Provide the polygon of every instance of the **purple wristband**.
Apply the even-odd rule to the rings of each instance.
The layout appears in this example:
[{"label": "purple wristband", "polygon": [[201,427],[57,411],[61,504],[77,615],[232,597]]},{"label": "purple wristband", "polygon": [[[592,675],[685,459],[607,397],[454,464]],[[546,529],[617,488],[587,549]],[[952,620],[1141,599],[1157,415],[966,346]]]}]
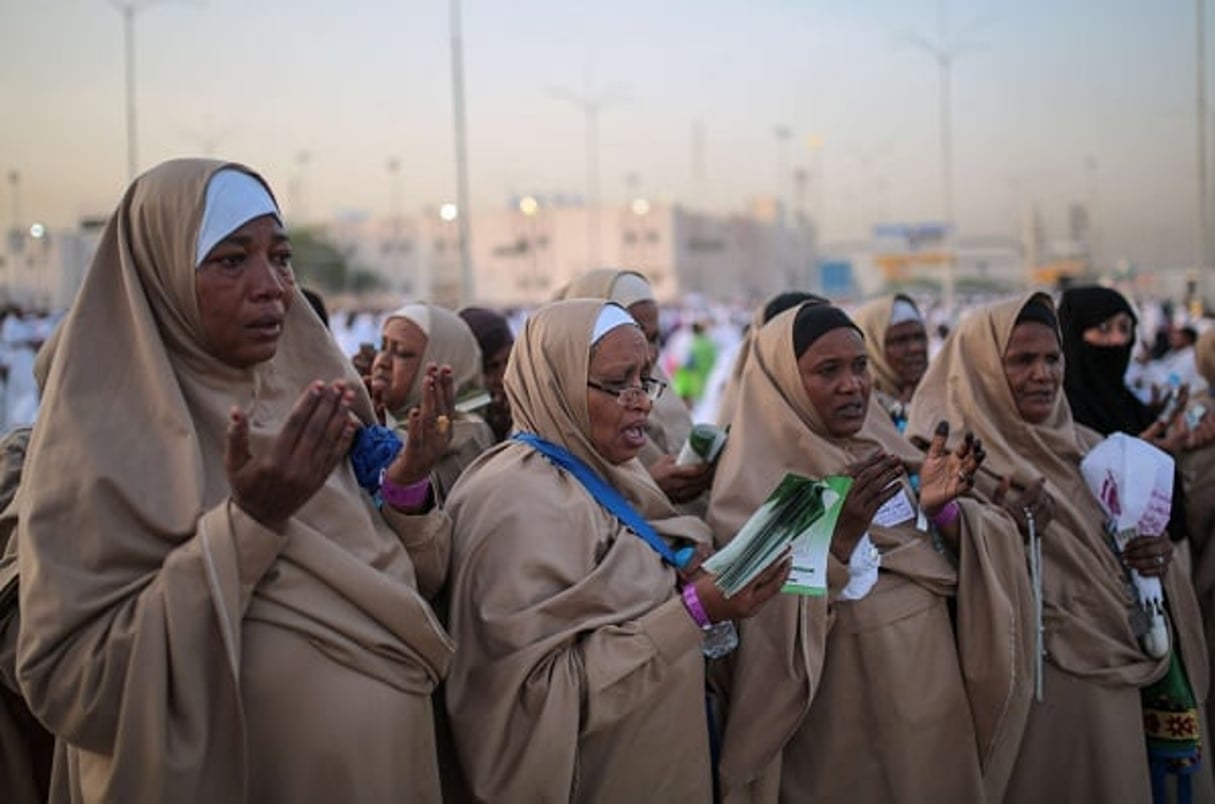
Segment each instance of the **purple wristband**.
[{"label": "purple wristband", "polygon": [[699,627],[703,629],[711,627],[712,623],[704,609],[695,587],[691,582],[683,586],[681,594],[682,600],[689,614]]},{"label": "purple wristband", "polygon": [[380,495],[382,500],[395,508],[402,509],[413,509],[420,508],[427,500],[430,489],[429,477],[425,477],[416,483],[408,485],[402,485],[395,483],[388,478],[385,470],[381,471]]},{"label": "purple wristband", "polygon": [[945,528],[957,520],[960,510],[956,500],[950,500],[950,502],[934,515],[929,520],[939,529]]}]

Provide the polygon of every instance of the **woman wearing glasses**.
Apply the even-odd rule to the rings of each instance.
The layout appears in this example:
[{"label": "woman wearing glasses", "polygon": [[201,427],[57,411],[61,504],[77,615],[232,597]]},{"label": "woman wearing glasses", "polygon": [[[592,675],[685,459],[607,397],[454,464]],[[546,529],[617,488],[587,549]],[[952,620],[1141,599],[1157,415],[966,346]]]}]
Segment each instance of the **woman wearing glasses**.
[{"label": "woman wearing glasses", "polygon": [[646,443],[645,422],[663,385],[647,375],[648,353],[642,330],[621,306],[591,299],[550,304],[530,317],[508,363],[504,384],[519,435],[483,455],[460,479],[447,503],[453,526],[451,627],[460,647],[448,682],[447,703],[465,780],[474,799],[501,801],[711,801],[710,762],[703,693],[702,628],[713,622],[748,616],[780,589],[788,565],[778,564],[729,601],[686,558],[709,540],[708,528],[696,518],[680,516],[636,458]]}]

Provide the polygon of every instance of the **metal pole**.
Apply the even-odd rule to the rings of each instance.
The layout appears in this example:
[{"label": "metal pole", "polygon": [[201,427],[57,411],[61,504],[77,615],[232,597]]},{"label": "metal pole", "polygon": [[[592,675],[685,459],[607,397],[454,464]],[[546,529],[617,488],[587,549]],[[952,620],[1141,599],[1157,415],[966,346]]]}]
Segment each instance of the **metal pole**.
[{"label": "metal pole", "polygon": [[946,230],[945,242],[946,258],[944,290],[946,314],[951,314],[954,309],[956,255],[953,210],[951,118],[951,56],[943,52],[939,58],[940,68],[940,100],[941,154],[943,208]]},{"label": "metal pole", "polygon": [[22,228],[20,202],[20,174],[18,170],[14,169],[9,171],[8,176],[8,180],[11,187],[13,224],[13,232],[20,232]]},{"label": "metal pole", "polygon": [[460,299],[463,305],[471,304],[475,296],[471,254],[470,207],[466,139],[466,126],[461,12],[459,0],[449,0],[450,16],[453,108],[457,183],[457,220],[461,277]]},{"label": "metal pole", "polygon": [[120,7],[123,18],[125,61],[127,135],[127,163],[128,181],[133,181],[137,172],[137,126],[135,88],[135,49],[134,45],[135,33],[135,7],[129,3]]},{"label": "metal pole", "polygon": [[1206,120],[1207,114],[1206,89],[1205,28],[1205,0],[1196,0],[1196,135],[1198,198],[1196,242],[1196,257],[1200,297],[1204,308],[1212,290],[1208,254],[1208,211],[1207,146]]}]

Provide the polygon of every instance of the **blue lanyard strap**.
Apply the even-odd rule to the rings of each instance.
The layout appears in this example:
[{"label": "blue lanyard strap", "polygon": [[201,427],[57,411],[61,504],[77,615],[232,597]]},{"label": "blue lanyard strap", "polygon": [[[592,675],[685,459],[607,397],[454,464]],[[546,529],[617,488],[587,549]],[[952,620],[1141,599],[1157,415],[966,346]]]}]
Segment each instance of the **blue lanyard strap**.
[{"label": "blue lanyard strap", "polygon": [[588,490],[597,502],[641,538],[669,564],[677,568],[684,566],[694,553],[693,548],[682,548],[678,551],[674,551],[616,489],[597,475],[593,469],[567,450],[562,447],[547,441],[532,433],[516,432],[511,439],[530,445],[554,464],[566,470]]}]

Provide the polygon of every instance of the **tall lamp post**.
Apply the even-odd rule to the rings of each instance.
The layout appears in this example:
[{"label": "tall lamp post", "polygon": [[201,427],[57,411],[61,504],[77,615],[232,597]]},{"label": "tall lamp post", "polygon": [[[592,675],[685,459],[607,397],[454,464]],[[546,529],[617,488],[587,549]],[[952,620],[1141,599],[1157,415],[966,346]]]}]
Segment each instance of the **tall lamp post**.
[{"label": "tall lamp post", "polygon": [[1207,136],[1206,127],[1207,108],[1206,93],[1206,67],[1205,44],[1206,33],[1205,12],[1205,0],[1196,0],[1195,45],[1196,49],[1196,135],[1197,175],[1197,207],[1196,258],[1200,299],[1204,308],[1213,289],[1210,274],[1208,251],[1208,236]]},{"label": "tall lamp post", "polygon": [[954,252],[955,236],[954,232],[951,97],[951,72],[954,61],[965,50],[974,46],[962,41],[962,35],[955,37],[950,35],[947,18],[946,0],[939,0],[939,40],[934,42],[915,35],[904,36],[904,41],[924,51],[937,63],[939,78],[939,129],[941,156],[942,206],[946,239],[945,304],[947,314],[951,314],[954,308],[956,256]]},{"label": "tall lamp post", "polygon": [[110,0],[110,4],[122,15],[123,25],[125,77],[127,146],[127,165],[128,181],[133,181],[138,170],[137,143],[137,124],[135,74],[135,18],[137,13],[163,0]]},{"label": "tall lamp post", "polygon": [[465,306],[474,300],[474,281],[471,256],[471,238],[469,185],[467,157],[462,24],[460,0],[449,0],[450,20],[452,83],[457,190],[456,206],[459,211],[457,224],[461,282],[460,299]]},{"label": "tall lamp post", "polygon": [[599,111],[605,106],[621,98],[615,90],[596,91],[592,71],[588,68],[586,78],[586,88],[582,93],[563,87],[550,88],[546,91],[553,98],[570,102],[581,110],[585,116],[586,138],[585,144],[587,209],[588,213],[588,249],[590,268],[599,268],[600,256],[600,245],[599,150],[598,139]]}]

